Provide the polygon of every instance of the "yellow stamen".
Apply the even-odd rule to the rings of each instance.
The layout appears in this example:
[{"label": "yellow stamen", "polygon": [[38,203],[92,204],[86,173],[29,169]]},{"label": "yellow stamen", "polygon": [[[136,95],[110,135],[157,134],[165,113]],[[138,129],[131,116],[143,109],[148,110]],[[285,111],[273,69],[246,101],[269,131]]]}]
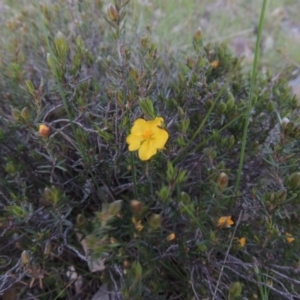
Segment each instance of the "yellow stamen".
[{"label": "yellow stamen", "polygon": [[149,129],[145,131],[143,136],[144,136],[145,139],[149,139],[151,136],[152,135],[151,130],[150,131]]}]

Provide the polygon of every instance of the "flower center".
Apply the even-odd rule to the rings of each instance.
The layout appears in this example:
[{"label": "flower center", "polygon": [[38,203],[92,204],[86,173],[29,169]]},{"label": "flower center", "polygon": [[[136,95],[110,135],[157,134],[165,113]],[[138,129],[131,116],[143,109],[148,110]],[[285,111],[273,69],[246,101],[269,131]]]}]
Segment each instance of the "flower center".
[{"label": "flower center", "polygon": [[151,137],[152,133],[150,129],[148,129],[144,132],[143,136],[145,139],[149,139]]}]

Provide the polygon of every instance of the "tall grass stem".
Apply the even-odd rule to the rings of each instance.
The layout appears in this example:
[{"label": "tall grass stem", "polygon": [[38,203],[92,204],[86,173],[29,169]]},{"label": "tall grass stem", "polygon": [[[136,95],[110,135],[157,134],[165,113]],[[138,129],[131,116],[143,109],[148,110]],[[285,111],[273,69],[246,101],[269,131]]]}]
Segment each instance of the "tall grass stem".
[{"label": "tall grass stem", "polygon": [[260,45],[263,26],[265,16],[265,12],[267,3],[267,0],[263,0],[262,8],[261,10],[259,23],[257,36],[256,43],[254,59],[252,67],[251,77],[250,90],[249,99],[247,107],[246,116],[245,114],[246,119],[244,128],[240,158],[235,187],[235,192],[237,192],[239,188],[241,179],[242,169],[245,157],[245,152],[247,141],[247,135],[249,124],[250,112],[252,108],[253,104],[253,95],[255,84],[257,72],[257,65],[260,52]]}]

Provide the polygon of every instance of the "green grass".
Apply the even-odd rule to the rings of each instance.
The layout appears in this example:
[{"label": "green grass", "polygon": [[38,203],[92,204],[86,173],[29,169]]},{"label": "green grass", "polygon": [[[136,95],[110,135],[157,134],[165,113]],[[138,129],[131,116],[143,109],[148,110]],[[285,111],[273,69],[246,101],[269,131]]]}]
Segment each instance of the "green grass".
[{"label": "green grass", "polygon": [[[187,1],[181,0],[160,2],[162,1],[149,1],[149,5],[140,5],[141,1],[132,1],[134,26],[138,33],[145,33],[145,25],[150,25],[153,38],[159,44],[171,51],[179,52],[188,49],[191,45],[192,36],[196,28],[201,27],[204,33],[205,42],[226,42],[230,44],[235,44],[239,42],[247,48],[246,54],[246,66],[251,65],[254,53],[254,46],[256,38],[256,31],[257,21],[259,17],[261,4],[261,0],[247,1],[243,0],[235,1],[203,1],[195,0]],[[299,27],[300,29],[298,1],[285,1],[275,0],[268,2],[266,10],[265,25],[262,39],[263,41],[263,53],[262,57],[264,65],[276,71],[289,64],[300,61],[299,51],[300,41]],[[292,33],[298,31],[298,34]]]},{"label": "green grass", "polygon": [[[299,106],[286,84],[290,78],[292,48],[297,46],[297,41],[291,42],[282,29],[283,17],[277,9],[284,6],[280,1],[219,1],[218,5],[209,1],[152,1],[149,7],[138,1],[116,1],[114,6],[106,6],[100,1],[83,0],[72,4],[65,0],[36,2],[7,1],[0,22],[2,26],[0,77],[0,269],[0,292],[5,300],[12,296],[16,299],[71,299],[78,293],[82,299],[90,299],[104,285],[123,300],[204,299],[291,299],[300,295],[299,277],[296,271],[299,265],[299,204],[300,181],[299,162],[300,121],[297,113]],[[160,134],[169,139],[150,160],[144,161],[126,143],[129,134],[144,141],[149,151],[160,142]],[[251,50],[243,62],[222,42],[233,45],[237,36],[242,37]],[[296,2],[284,1],[289,22],[297,20]],[[151,120],[160,116],[165,120],[158,127],[137,119]],[[276,45],[269,49],[264,45],[269,35]],[[275,49],[284,47],[287,42],[287,49],[280,53]],[[154,133],[153,140],[149,142],[149,133]],[[83,279],[75,282],[74,275]],[[143,136],[133,129],[138,127]],[[101,269],[95,270],[101,260]]]}]

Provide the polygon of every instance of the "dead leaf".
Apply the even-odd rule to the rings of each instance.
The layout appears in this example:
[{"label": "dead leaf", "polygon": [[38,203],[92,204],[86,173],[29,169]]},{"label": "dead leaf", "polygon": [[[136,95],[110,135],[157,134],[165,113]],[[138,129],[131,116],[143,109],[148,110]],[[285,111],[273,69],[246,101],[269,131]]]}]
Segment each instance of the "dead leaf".
[{"label": "dead leaf", "polygon": [[92,273],[94,272],[101,271],[105,270],[105,262],[106,258],[100,258],[96,260],[95,261],[89,253],[89,250],[87,244],[86,239],[82,239],[82,234],[78,233],[76,233],[77,238],[78,240],[81,244],[84,250],[86,256],[88,260],[88,265],[89,269]]}]

